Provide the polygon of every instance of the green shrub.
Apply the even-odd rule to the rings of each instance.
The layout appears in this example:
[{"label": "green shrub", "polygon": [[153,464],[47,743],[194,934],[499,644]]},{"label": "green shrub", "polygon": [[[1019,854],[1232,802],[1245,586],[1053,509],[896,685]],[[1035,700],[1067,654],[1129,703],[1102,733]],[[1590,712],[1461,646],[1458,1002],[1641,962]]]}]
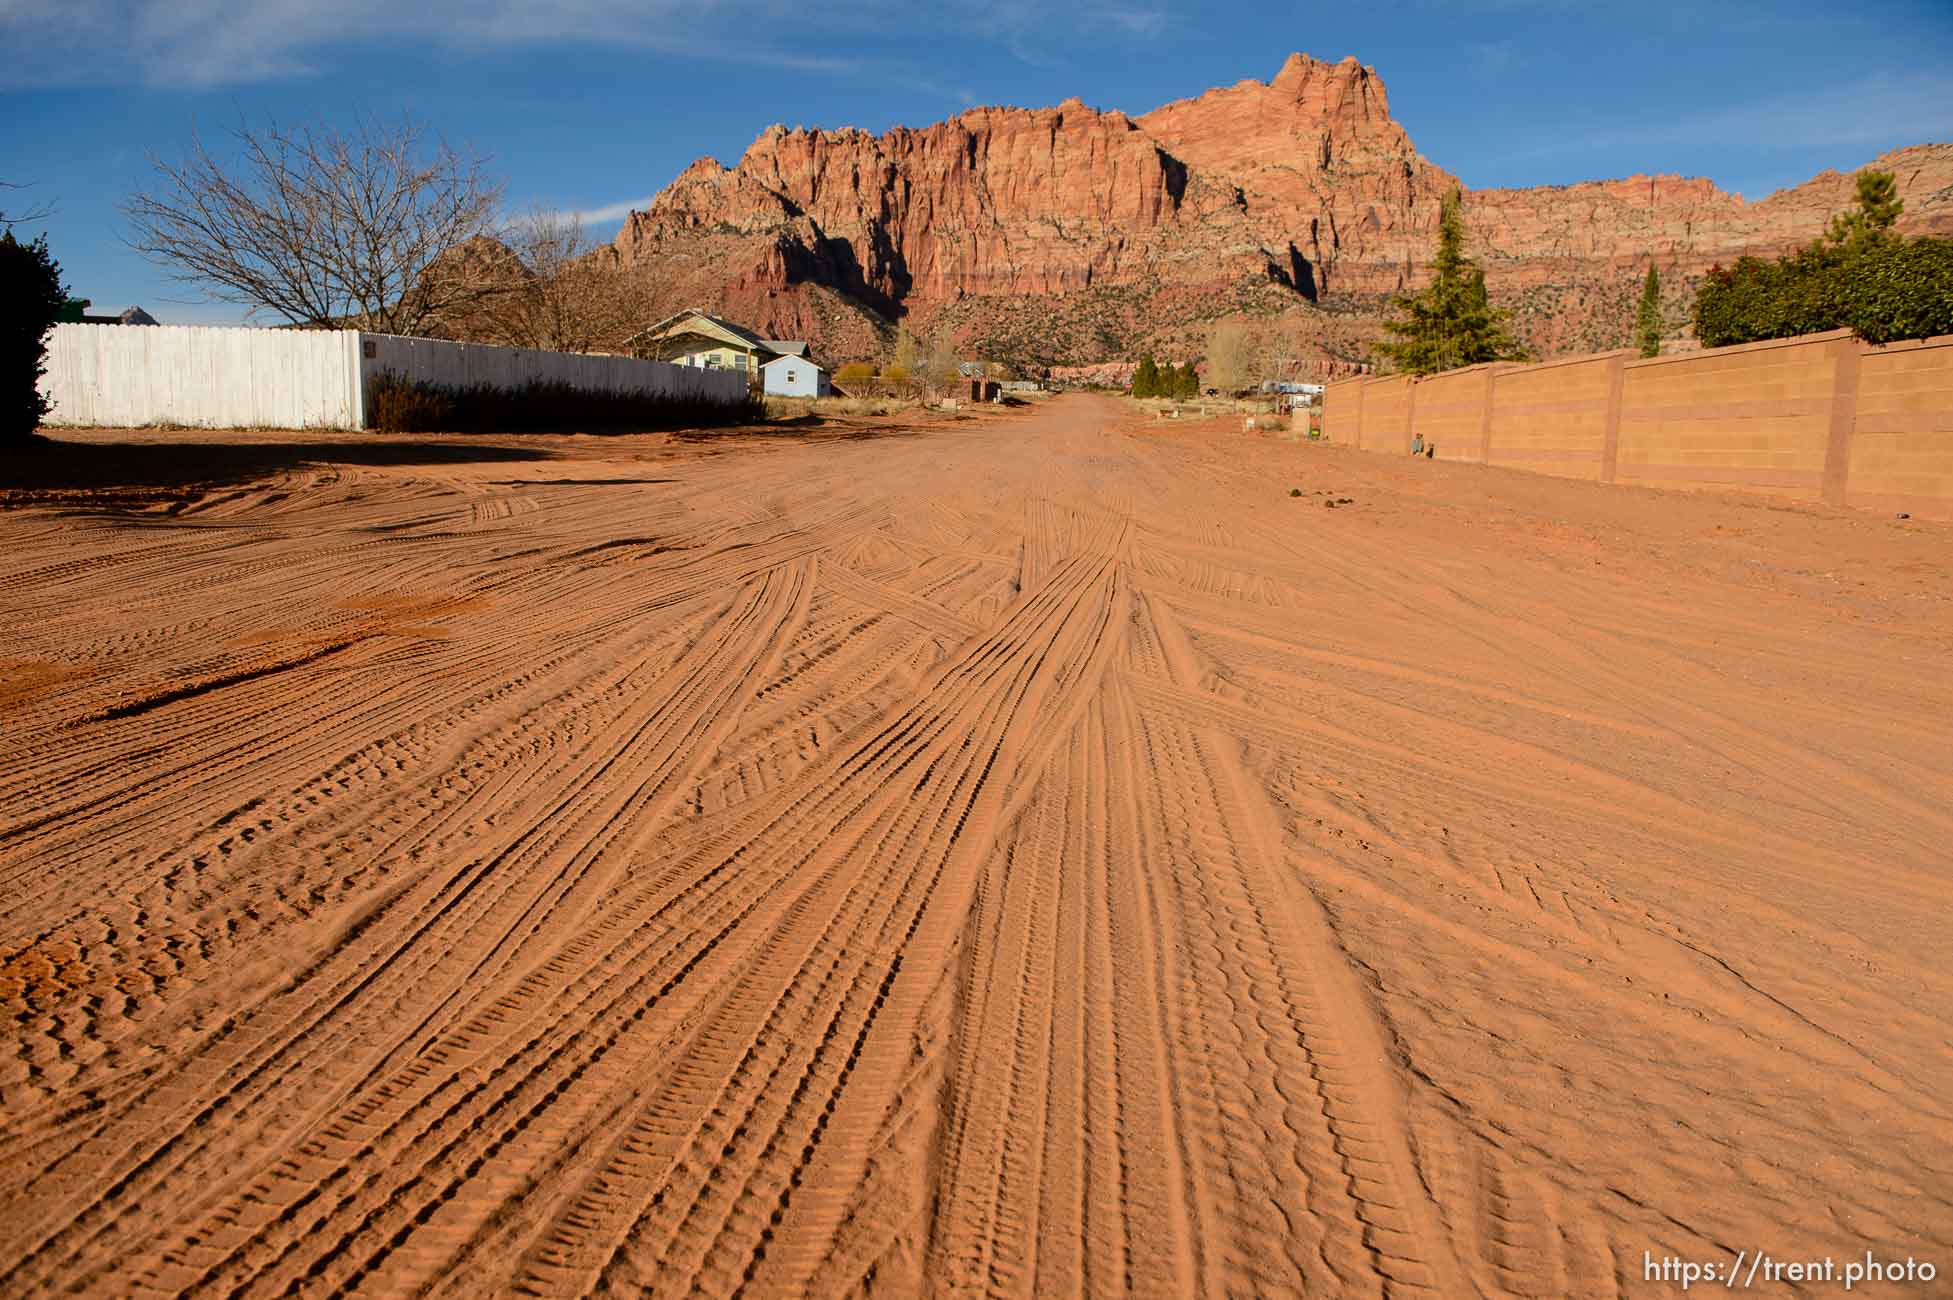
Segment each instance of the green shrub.
[{"label": "green shrub", "polygon": [[1817,244],[1791,257],[1768,261],[1752,257],[1740,258],[1733,268],[1712,267],[1698,290],[1694,316],[1696,335],[1705,346],[1717,347],[1842,328],[1846,322],[1844,257],[1837,250]]},{"label": "green shrub", "polygon": [[1921,238],[1880,243],[1855,256],[1846,297],[1848,305],[1846,322],[1858,336],[1874,344],[1953,333],[1953,238]]},{"label": "green shrub", "polygon": [[485,385],[452,386],[429,384],[384,372],[375,379],[368,414],[369,425],[387,432],[648,432],[757,423],[766,417],[762,401],[749,397],[729,404],[691,397],[593,392],[559,382],[534,381],[512,389]]},{"label": "green shrub", "polygon": [[1893,239],[1865,243],[1853,251],[1822,243],[1775,262],[1743,257],[1732,269],[1712,268],[1698,292],[1695,313],[1696,334],[1705,346],[1720,346],[1847,328],[1872,344],[1953,333],[1953,239]]},{"label": "green shrub", "polygon": [[1905,239],[1894,228],[1902,208],[1891,173],[1867,170],[1857,177],[1857,207],[1836,215],[1827,235],[1794,254],[1768,262],[1746,256],[1732,268],[1713,267],[1698,290],[1693,319],[1698,337],[1705,346],[1722,346],[1845,328],[1872,344],[1953,333],[1953,240],[1928,237]]},{"label": "green shrub", "polygon": [[10,231],[0,235],[0,441],[14,442],[30,438],[49,410],[50,404],[37,388],[45,369],[46,335],[60,315],[66,301],[58,264],[51,258],[44,238],[22,245]]}]

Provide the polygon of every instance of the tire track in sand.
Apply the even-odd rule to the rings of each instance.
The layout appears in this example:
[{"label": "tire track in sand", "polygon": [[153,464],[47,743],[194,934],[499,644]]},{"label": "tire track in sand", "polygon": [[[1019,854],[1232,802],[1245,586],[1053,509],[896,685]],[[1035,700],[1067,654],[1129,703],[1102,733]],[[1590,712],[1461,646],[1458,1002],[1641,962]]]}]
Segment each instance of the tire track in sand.
[{"label": "tire track in sand", "polygon": [[757,957],[716,1014],[702,1020],[676,1068],[615,1151],[531,1256],[527,1284],[552,1293],[604,1286],[735,1289],[745,1280],[764,1293],[811,1269],[845,1217],[831,1197],[795,1199],[799,1185],[850,1186],[861,1177],[828,1163],[855,1160],[899,1079],[916,1008],[940,966],[941,931],[961,924],[966,896],[1007,794],[1052,746],[1036,719],[1066,712],[1061,692],[1078,693],[1104,669],[1120,524],[1113,520],[1093,547],[1056,566],[1049,582],[1008,611],[1000,626],[936,672],[915,701],[817,775],[793,804],[793,833],[739,838],[744,872],[787,878],[818,847],[829,865],[764,940],[743,945]]},{"label": "tire track in sand", "polygon": [[[1254,1240],[1314,1241],[1312,1254],[1291,1248],[1288,1260],[1302,1285],[1351,1286],[1348,1229],[1357,1225],[1370,1268],[1386,1283],[1429,1289],[1445,1296],[1468,1294],[1468,1285],[1420,1165],[1406,1110],[1407,1080],[1321,906],[1286,864],[1279,823],[1263,792],[1241,766],[1237,742],[1167,714],[1141,711],[1136,722],[1154,778],[1140,781],[1161,794],[1171,835],[1167,847],[1195,958],[1190,1024],[1204,1024],[1214,1097],[1201,1107],[1202,1081],[1195,1081],[1193,1113],[1212,1116],[1198,1159],[1213,1180],[1244,1199],[1234,1212],[1258,1228],[1229,1268],[1247,1272],[1256,1285],[1282,1285],[1280,1262],[1254,1248]],[[1198,685],[1199,666],[1184,633],[1159,601],[1144,601],[1155,669],[1184,689]],[[1284,1146],[1293,1152],[1290,1169],[1267,1163]],[[1281,1129],[1257,1128],[1255,1118],[1281,1115]],[[1291,1200],[1297,1185],[1308,1189],[1302,1205]],[[1281,1206],[1285,1217],[1269,1218],[1268,1206]],[[1233,1284],[1216,1276],[1216,1290]]]}]

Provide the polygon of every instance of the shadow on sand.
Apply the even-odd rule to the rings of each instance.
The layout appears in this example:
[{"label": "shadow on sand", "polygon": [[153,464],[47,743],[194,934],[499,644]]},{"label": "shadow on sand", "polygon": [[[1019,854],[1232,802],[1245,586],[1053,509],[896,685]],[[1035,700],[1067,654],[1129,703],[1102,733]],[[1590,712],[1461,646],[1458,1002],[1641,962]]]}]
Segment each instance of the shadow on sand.
[{"label": "shadow on sand", "polygon": [[479,441],[454,441],[398,436],[332,438],[294,433],[288,441],[262,433],[249,440],[200,439],[196,433],[185,433],[181,440],[165,435],[114,441],[114,436],[38,436],[0,453],[0,505],[66,504],[80,497],[97,504],[152,503],[190,490],[257,480],[304,466],[340,465],[384,467],[553,460],[550,450]]},{"label": "shadow on sand", "polygon": [[676,444],[703,447],[720,447],[745,443],[813,443],[914,437],[926,426],[909,423],[857,423],[834,417],[800,416],[782,419],[762,425],[678,431],[670,435]]}]

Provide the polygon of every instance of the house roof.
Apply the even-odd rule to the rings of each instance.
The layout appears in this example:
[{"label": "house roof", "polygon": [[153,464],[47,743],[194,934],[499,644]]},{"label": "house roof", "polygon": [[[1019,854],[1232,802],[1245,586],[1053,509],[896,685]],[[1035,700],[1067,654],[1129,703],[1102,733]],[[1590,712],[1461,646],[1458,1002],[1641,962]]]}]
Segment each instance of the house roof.
[{"label": "house roof", "polygon": [[644,338],[672,337],[684,334],[700,334],[747,351],[775,351],[767,342],[744,328],[698,309],[688,309],[672,315],[638,332],[625,341],[628,345]]},{"label": "house roof", "polygon": [[98,324],[155,325],[160,323],[140,306],[132,306],[117,313],[89,313],[85,311],[78,316],[80,323]]},{"label": "house roof", "polygon": [[824,368],[807,357],[798,355],[782,355],[774,358],[762,364],[760,368],[765,369],[782,362],[795,361],[811,366],[815,370],[824,372]]}]

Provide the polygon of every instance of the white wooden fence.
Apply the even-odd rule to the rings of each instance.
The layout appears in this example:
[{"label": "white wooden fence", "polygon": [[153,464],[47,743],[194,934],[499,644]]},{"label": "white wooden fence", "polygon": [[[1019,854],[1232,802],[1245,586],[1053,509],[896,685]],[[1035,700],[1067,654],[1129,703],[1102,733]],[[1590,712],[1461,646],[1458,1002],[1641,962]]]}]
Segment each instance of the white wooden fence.
[{"label": "white wooden fence", "polygon": [[745,375],[613,356],[594,356],[456,343],[352,331],[310,331],[249,328],[59,324],[52,330],[41,388],[54,404],[46,420],[50,425],[108,427],[167,425],[216,428],[364,428],[372,385],[382,372],[436,385],[518,387],[533,380],[559,382],[587,391],[664,395],[727,403],[743,400],[748,393]]},{"label": "white wooden fence", "polygon": [[173,424],[202,427],[357,428],[363,425],[359,341],[357,333],[208,327],[58,324],[51,333],[41,390],[53,401],[48,424],[117,427]]},{"label": "white wooden fence", "polygon": [[728,403],[745,398],[749,384],[745,374],[640,360],[629,357],[552,352],[447,342],[402,336],[361,333],[362,374],[367,382],[386,371],[412,380],[448,386],[517,387],[532,381],[560,382],[579,390],[671,396]]}]

